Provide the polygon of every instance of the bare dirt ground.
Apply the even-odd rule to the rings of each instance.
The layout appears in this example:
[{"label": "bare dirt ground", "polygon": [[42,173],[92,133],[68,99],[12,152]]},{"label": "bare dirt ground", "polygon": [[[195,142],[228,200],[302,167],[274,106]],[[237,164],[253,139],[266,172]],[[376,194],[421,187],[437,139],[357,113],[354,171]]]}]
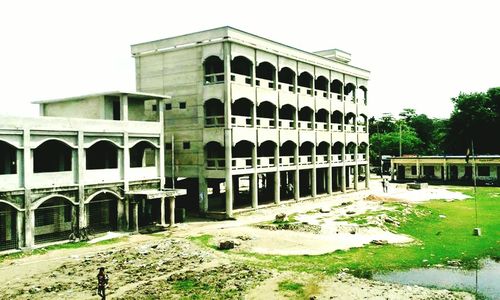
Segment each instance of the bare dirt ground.
[{"label": "bare dirt ground", "polygon": [[[214,221],[200,220],[178,225],[160,236],[144,235],[133,235],[119,243],[75,249],[63,249],[12,260],[7,259],[0,263],[0,299],[98,299],[95,288],[98,267],[104,266],[110,276],[109,299],[282,299],[297,298],[297,295],[285,293],[278,288],[279,283],[288,278],[301,282],[318,299],[472,299],[471,294],[384,283],[356,278],[344,273],[318,278],[309,274],[260,270],[250,264],[244,258],[197,245],[186,238],[206,234],[214,236],[214,241],[231,239],[242,242],[235,251],[275,254],[306,254],[313,255],[361,246],[373,240],[384,240],[390,243],[404,243],[412,241],[411,237],[392,233],[379,226],[362,227],[339,219],[380,210],[388,210],[379,200],[390,201],[417,202],[432,199],[460,199],[463,194],[450,192],[439,188],[430,188],[426,191],[411,191],[391,185],[388,195],[384,194],[375,180],[372,190],[316,199],[312,201],[283,203],[282,205],[239,215],[235,221]],[[320,232],[259,229],[256,224],[269,224],[278,213],[284,213],[311,226],[319,226]]]}]

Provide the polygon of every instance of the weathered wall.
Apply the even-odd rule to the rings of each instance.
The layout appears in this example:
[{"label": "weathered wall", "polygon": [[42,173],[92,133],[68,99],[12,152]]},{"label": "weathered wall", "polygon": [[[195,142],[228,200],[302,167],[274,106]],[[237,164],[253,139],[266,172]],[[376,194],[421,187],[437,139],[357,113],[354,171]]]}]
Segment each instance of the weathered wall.
[{"label": "weathered wall", "polygon": [[69,101],[61,102],[47,103],[43,104],[43,116],[66,117],[82,118],[101,119],[105,119],[104,96],[100,96],[98,97],[93,97],[80,100]]}]

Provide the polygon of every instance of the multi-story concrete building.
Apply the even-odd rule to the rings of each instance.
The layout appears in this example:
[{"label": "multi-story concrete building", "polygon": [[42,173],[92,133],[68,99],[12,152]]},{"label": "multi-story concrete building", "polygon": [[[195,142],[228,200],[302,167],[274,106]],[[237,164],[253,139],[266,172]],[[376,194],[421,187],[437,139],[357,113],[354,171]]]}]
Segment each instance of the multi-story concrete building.
[{"label": "multi-story concrete building", "polygon": [[[216,29],[133,45],[132,54],[136,62],[136,87],[138,91],[171,95],[172,99],[166,101],[165,106],[157,109],[165,109],[166,176],[187,178],[178,183],[188,188],[189,200],[203,212],[222,212],[231,218],[234,207],[251,206],[255,208],[264,203],[279,203],[283,200],[307,198],[368,187],[369,181],[368,170],[367,89],[368,71],[350,65],[350,54],[337,49],[310,53],[229,27]],[[171,164],[173,148],[175,154],[174,169]],[[174,145],[170,143],[173,135]]]},{"label": "multi-story concrete building", "polygon": [[67,239],[73,229],[89,226],[95,231],[120,230],[138,230],[139,226],[152,223],[165,224],[166,198],[174,195],[173,191],[164,191],[164,158],[163,111],[152,114],[152,106],[163,106],[166,96],[141,93],[111,92],[78,97],[38,102],[42,118],[2,117],[0,121],[0,251],[24,247],[30,248],[37,244]]},{"label": "multi-story concrete building", "polygon": [[472,184],[474,175],[478,184],[500,185],[500,155],[480,155],[476,156],[470,156],[467,160],[465,156],[413,156],[391,157],[391,180],[408,181],[422,180],[439,183],[466,184]]}]

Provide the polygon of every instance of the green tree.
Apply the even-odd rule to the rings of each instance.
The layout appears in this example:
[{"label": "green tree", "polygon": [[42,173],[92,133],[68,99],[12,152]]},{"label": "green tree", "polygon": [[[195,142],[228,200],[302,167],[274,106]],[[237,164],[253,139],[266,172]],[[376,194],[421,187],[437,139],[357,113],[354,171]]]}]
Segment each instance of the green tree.
[{"label": "green tree", "polygon": [[449,120],[444,146],[447,153],[454,154],[464,154],[474,140],[474,146],[476,154],[500,154],[500,148],[500,87],[490,89],[485,93],[472,93],[468,94],[462,93],[457,97],[451,99],[454,105],[454,109]]}]

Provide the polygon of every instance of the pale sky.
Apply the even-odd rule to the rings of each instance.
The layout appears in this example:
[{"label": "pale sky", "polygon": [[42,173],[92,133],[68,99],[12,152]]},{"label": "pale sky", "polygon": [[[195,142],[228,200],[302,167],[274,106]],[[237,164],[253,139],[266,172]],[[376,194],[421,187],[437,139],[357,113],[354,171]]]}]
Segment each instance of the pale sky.
[{"label": "pale sky", "polygon": [[0,58],[1,114],[31,116],[38,115],[38,108],[31,101],[115,90],[135,90],[134,61],[130,54],[130,45],[227,25],[307,51],[339,48],[352,54],[351,64],[372,71],[368,86],[370,114],[378,116],[387,111],[396,115],[404,108],[413,108],[432,117],[448,117],[452,107],[450,99],[461,92],[484,91],[491,87],[500,86],[500,1],[374,1],[333,0],[327,1],[234,1],[147,1],[92,1],[18,1],[0,2]]}]

